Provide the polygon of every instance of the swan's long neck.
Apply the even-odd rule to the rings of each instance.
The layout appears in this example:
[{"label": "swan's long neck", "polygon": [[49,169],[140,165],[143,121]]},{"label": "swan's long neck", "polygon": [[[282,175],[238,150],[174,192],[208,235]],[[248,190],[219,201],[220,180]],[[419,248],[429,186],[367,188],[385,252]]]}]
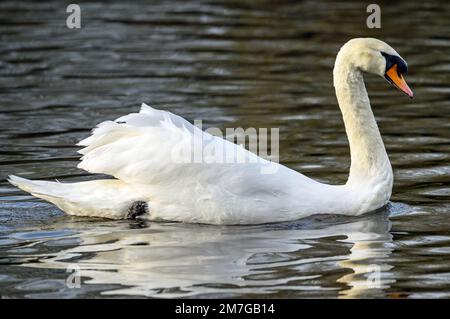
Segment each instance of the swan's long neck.
[{"label": "swan's long neck", "polygon": [[356,67],[344,52],[340,52],[337,57],[334,69],[334,84],[338,101],[343,117],[350,147],[351,159],[351,165],[349,177],[347,185],[354,185],[358,187],[367,186],[373,188],[377,188],[379,192],[386,196],[390,197],[393,179],[392,170],[378,127],[371,109],[369,100],[365,86],[362,72]]}]

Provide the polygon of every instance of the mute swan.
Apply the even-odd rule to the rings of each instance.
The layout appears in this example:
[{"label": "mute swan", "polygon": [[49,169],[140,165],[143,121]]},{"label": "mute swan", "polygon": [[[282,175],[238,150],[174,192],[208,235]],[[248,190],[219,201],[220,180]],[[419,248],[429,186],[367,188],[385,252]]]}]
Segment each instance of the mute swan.
[{"label": "mute swan", "polygon": [[[413,94],[403,77],[407,70],[407,64],[394,49],[382,41],[372,38],[357,38],[347,42],[338,53],[333,71],[334,85],[349,141],[351,156],[351,166],[348,180],[345,185],[330,185],[317,182],[285,166],[267,161],[237,145],[202,131],[182,118],[169,112],[154,109],[143,104],[139,113],[132,113],[112,121],[103,122],[94,129],[91,136],[80,142],[82,159],[78,167],[92,173],[112,174],[116,179],[68,183],[29,180],[15,176],[9,176],[9,182],[39,198],[49,201],[71,215],[104,217],[114,219],[139,218],[197,223],[220,224],[254,224],[294,220],[315,214],[333,214],[358,215],[378,209],[386,205],[391,195],[393,180],[392,169],[370,105],[363,78],[363,72],[373,73],[383,77],[412,98]],[[185,162],[174,160],[174,150],[191,153],[191,144],[200,144],[206,157],[212,155],[208,153],[211,146],[224,149],[246,159],[245,163],[211,163]],[[273,174],[263,174],[261,168],[267,164],[276,165]]]}]

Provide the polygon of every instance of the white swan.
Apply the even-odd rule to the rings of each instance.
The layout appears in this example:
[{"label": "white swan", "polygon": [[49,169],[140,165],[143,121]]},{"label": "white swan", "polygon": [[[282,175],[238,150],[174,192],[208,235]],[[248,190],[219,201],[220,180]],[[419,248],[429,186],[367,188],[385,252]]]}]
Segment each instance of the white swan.
[{"label": "white swan", "polygon": [[[223,224],[254,224],[294,220],[314,214],[334,214],[357,215],[383,207],[390,198],[393,182],[393,174],[387,154],[371,109],[363,78],[363,72],[373,73],[384,77],[409,96],[414,96],[402,76],[407,70],[407,65],[397,52],[384,42],[371,38],[359,38],[348,41],[337,54],[333,75],[337,98],[342,112],[351,152],[351,166],[348,180],[345,185],[331,185],[320,183],[282,165],[272,163],[276,169],[273,174],[263,174],[261,169],[269,163],[243,148],[225,140],[203,132],[179,116],[143,105],[139,113],[133,113],[112,121],[103,122],[94,129],[92,135],[78,144],[85,147],[79,151],[83,156],[78,167],[93,173],[111,174],[117,179],[69,183],[33,181],[14,176],[9,176],[9,181],[20,188],[54,204],[64,211],[72,215],[104,217],[118,219],[139,216],[151,220],[165,220],[198,223]],[[184,162],[174,154],[191,154],[192,144],[201,145],[206,159],[214,155],[211,149],[223,149],[245,159],[245,163],[212,163]]]}]

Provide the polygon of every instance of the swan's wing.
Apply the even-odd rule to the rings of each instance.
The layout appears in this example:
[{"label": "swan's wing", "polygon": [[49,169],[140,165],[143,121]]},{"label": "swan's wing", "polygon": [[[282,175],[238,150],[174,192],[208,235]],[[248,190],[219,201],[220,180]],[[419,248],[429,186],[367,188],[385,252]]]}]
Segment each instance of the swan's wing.
[{"label": "swan's wing", "polygon": [[78,167],[93,173],[102,173],[110,175],[126,182],[168,187],[174,190],[178,187],[189,187],[199,183],[204,187],[210,185],[223,183],[231,186],[240,184],[253,185],[254,192],[260,183],[260,179],[265,171],[276,170],[282,166],[276,163],[270,162],[248,151],[241,146],[204,132],[184,119],[167,111],[157,110],[143,104],[139,113],[134,113],[121,117],[114,121],[107,121],[99,124],[93,131],[92,135],[78,144],[85,147],[78,152],[83,155],[82,160]]}]

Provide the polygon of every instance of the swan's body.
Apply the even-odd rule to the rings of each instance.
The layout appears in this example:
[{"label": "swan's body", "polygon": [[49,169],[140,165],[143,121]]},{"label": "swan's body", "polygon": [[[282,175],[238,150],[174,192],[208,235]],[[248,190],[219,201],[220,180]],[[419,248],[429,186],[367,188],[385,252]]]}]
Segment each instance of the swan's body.
[{"label": "swan's body", "polygon": [[[93,173],[101,173],[115,176],[115,180],[97,180],[70,184],[44,181],[32,181],[10,175],[10,182],[28,192],[53,203],[68,214],[86,216],[95,216],[119,219],[128,217],[134,202],[145,203],[145,218],[152,220],[166,220],[199,223],[224,224],[253,224],[294,220],[314,214],[336,214],[357,215],[377,209],[385,205],[390,198],[393,182],[392,169],[370,106],[362,75],[363,71],[384,75],[389,62],[380,52],[399,58],[398,54],[385,43],[375,39],[353,39],[343,46],[337,57],[334,70],[334,84],[350,144],[352,162],[348,182],[344,185],[329,185],[320,183],[282,165],[268,162],[239,146],[220,138],[201,131],[182,118],[169,112],[156,110],[144,104],[139,113],[130,114],[113,121],[102,122],[94,131],[92,135],[78,144],[84,147],[80,152],[84,155],[78,167]],[[204,163],[216,155],[210,149],[223,149],[246,159],[243,163]],[[185,162],[179,154],[191,154],[191,144],[201,145],[204,154],[203,163]],[[272,174],[261,173],[266,165],[272,165]]]}]

